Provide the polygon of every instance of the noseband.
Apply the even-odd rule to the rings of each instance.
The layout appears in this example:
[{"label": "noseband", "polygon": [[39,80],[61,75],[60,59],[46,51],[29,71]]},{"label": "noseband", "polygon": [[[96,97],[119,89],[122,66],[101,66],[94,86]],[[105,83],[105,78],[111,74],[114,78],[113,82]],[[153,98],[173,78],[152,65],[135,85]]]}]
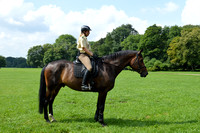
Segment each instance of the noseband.
[{"label": "noseband", "polygon": [[[143,66],[140,66],[139,63],[139,57],[138,59],[139,56],[137,52],[136,57],[136,58],[133,64],[133,66],[138,65],[138,69],[136,71],[140,73],[141,75],[142,72],[140,70],[147,67]],[[136,63],[136,61],[137,61],[137,62]]]}]

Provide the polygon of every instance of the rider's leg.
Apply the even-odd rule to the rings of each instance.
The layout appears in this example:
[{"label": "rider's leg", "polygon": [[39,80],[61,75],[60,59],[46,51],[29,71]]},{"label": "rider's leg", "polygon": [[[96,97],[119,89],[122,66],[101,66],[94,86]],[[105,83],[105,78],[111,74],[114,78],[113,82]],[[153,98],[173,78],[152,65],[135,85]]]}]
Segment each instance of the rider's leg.
[{"label": "rider's leg", "polygon": [[88,70],[86,70],[84,76],[83,75],[82,85],[81,86],[82,90],[89,90],[89,85],[88,87],[87,82],[90,77],[90,71]]},{"label": "rider's leg", "polygon": [[84,74],[82,82],[82,87],[81,85],[82,90],[89,90],[89,88],[87,84],[87,82],[90,77],[91,71],[92,71],[92,67],[91,62],[88,56],[84,54],[82,54],[79,56],[79,60],[84,64],[87,69]]}]

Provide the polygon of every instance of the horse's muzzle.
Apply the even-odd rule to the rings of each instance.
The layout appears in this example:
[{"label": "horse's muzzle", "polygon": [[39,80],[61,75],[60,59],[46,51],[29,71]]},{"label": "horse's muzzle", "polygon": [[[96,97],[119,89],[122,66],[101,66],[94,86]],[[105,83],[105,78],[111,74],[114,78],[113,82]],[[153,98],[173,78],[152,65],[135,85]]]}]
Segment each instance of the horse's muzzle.
[{"label": "horse's muzzle", "polygon": [[148,72],[146,71],[143,72],[139,75],[142,77],[146,77],[148,74]]}]

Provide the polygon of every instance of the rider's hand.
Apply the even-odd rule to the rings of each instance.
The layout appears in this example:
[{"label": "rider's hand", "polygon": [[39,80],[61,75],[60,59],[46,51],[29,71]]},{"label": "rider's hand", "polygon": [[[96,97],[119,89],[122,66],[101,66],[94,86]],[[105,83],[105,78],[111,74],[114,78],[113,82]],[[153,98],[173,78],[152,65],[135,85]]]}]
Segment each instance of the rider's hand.
[{"label": "rider's hand", "polygon": [[94,54],[93,55],[92,57],[96,60],[100,59],[99,58],[98,55]]}]

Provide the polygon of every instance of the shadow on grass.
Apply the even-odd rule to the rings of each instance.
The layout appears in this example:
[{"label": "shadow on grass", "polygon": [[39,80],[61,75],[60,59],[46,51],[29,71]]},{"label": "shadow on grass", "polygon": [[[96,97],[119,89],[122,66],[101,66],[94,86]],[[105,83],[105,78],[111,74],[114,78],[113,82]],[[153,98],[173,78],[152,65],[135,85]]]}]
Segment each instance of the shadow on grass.
[{"label": "shadow on grass", "polygon": [[196,123],[199,121],[195,120],[185,121],[176,122],[160,121],[143,120],[137,120],[123,119],[109,118],[111,119],[106,119],[107,123],[110,125],[115,125],[121,127],[141,127],[161,125],[166,125],[179,124],[177,125],[186,124]]},{"label": "shadow on grass", "polygon": [[[107,118],[109,119],[105,119],[105,123],[111,126],[114,125],[114,126],[125,127],[144,127],[151,126],[166,125],[170,125],[175,124],[179,125],[184,124],[190,124],[199,122],[196,120],[185,121],[175,122],[160,121],[142,120],[137,120],[123,119],[111,118]],[[80,122],[86,122],[93,123],[95,122],[94,119],[90,118],[71,118],[69,119],[64,119],[57,122],[59,122],[63,123]]]}]

